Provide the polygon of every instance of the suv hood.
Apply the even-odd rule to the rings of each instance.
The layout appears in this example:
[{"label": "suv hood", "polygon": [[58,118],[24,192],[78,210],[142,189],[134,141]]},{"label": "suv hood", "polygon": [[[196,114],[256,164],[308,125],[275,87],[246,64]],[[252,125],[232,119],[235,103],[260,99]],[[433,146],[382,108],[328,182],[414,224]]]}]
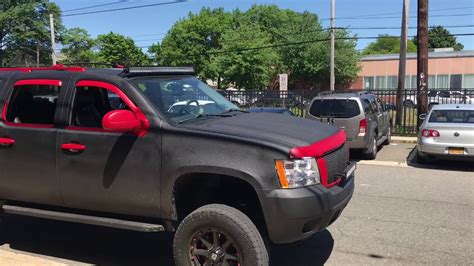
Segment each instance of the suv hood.
[{"label": "suv hood", "polygon": [[268,113],[246,113],[228,117],[224,117],[200,120],[182,126],[189,129],[222,134],[250,139],[264,143],[270,143],[278,145],[285,149],[290,149],[296,147],[306,146],[321,140],[333,136],[340,130],[336,127],[325,124],[318,121],[285,115]]}]

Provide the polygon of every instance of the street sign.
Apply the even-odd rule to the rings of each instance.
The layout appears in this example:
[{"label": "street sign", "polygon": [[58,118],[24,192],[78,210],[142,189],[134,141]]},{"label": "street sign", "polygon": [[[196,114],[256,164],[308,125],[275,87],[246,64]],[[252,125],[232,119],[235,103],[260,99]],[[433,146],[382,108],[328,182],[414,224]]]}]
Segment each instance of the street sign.
[{"label": "street sign", "polygon": [[287,91],[288,89],[288,74],[279,74],[279,85],[280,91]]}]

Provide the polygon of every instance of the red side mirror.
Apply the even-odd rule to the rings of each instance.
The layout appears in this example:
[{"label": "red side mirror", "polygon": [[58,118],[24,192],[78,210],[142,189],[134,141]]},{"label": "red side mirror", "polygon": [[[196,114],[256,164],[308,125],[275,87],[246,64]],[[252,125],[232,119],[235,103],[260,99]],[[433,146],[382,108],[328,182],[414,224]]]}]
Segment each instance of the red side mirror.
[{"label": "red side mirror", "polygon": [[102,124],[104,129],[108,131],[119,132],[131,132],[140,130],[143,126],[142,122],[141,122],[133,112],[126,110],[115,110],[108,113],[103,117]]}]

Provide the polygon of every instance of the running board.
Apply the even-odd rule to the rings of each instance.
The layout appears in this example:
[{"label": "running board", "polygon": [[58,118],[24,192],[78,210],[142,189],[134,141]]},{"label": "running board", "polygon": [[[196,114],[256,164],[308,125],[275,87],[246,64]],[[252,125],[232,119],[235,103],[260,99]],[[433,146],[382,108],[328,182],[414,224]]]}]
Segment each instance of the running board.
[{"label": "running board", "polygon": [[60,212],[16,206],[8,205],[3,205],[3,209],[5,213],[26,216],[71,222],[86,224],[109,227],[144,232],[159,232],[165,230],[163,225],[154,224],[131,221],[93,216]]}]

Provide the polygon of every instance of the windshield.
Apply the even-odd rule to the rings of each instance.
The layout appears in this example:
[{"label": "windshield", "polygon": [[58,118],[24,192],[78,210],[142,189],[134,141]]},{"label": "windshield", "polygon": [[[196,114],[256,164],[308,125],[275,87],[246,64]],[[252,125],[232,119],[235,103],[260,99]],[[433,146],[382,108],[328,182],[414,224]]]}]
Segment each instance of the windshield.
[{"label": "windshield", "polygon": [[192,120],[199,117],[216,116],[220,114],[234,110],[240,109],[230,102],[212,88],[193,76],[162,76],[158,77],[141,77],[130,80],[152,103],[168,120],[179,123],[185,121]]},{"label": "windshield", "polygon": [[360,114],[359,104],[354,100],[340,100],[332,99],[326,100],[320,99],[322,100],[315,100],[312,105],[309,112],[316,117],[326,117],[345,118],[349,118],[354,117]]},{"label": "windshield", "polygon": [[430,116],[429,121],[431,123],[467,123],[474,124],[474,111],[470,110],[433,110]]}]

